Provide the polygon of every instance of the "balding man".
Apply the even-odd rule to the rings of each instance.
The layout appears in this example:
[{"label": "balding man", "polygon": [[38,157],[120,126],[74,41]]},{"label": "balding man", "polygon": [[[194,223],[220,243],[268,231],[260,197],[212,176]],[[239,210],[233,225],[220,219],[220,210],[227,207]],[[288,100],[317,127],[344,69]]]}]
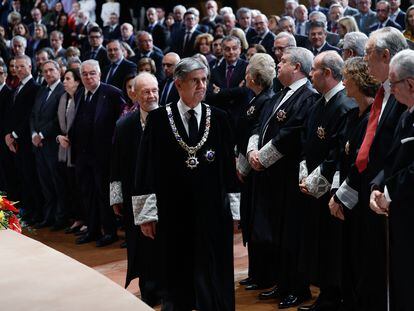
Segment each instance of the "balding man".
[{"label": "balding man", "polygon": [[158,83],[156,78],[149,73],[140,73],[134,80],[133,93],[135,102],[139,103],[139,108],[119,120],[116,125],[114,136],[114,142],[112,148],[110,188],[110,204],[113,208],[115,213],[124,218],[127,249],[127,258],[128,262],[125,288],[132,280],[139,277],[139,285],[141,293],[141,299],[150,306],[154,306],[160,298],[156,291],[157,289],[157,283],[154,272],[159,268],[156,263],[156,258],[154,254],[154,242],[144,237],[140,231],[139,227],[134,224],[134,218],[131,199],[134,192],[134,185],[136,166],[136,161],[142,135],[145,125],[148,113],[158,107]]},{"label": "balding man", "polygon": [[146,14],[148,22],[148,27],[147,25],[146,31],[152,34],[154,42],[154,45],[160,48],[161,50],[166,51],[169,46],[170,33],[169,32],[164,26],[162,23],[160,23],[158,18],[157,11],[154,7],[150,7],[149,9],[148,7]]},{"label": "balding man", "polygon": [[163,68],[166,78],[162,83],[160,89],[160,100],[159,102],[160,106],[164,106],[169,103],[178,101],[179,97],[177,90],[174,84],[173,77],[174,71],[176,66],[180,60],[179,55],[173,52],[170,52],[163,57],[162,64]]},{"label": "balding man", "polygon": [[376,13],[378,22],[371,26],[370,29],[371,32],[375,30],[380,29],[386,27],[392,27],[396,28],[401,31],[402,30],[401,26],[391,19],[389,18],[390,12],[390,6],[389,1],[388,1],[383,0],[376,3]]},{"label": "balding man", "polygon": [[396,128],[395,135],[383,169],[373,181],[374,187],[370,200],[371,209],[379,215],[384,214],[389,216],[390,235],[391,281],[392,290],[391,305],[397,310],[410,310],[412,306],[411,294],[414,290],[412,280],[414,276],[414,270],[411,264],[414,260],[414,253],[412,247],[414,240],[414,233],[411,220],[414,216],[412,207],[414,200],[412,188],[414,181],[414,98],[414,50],[405,50],[395,55],[391,60],[389,74],[389,82],[393,93],[398,101],[405,105],[407,109],[402,115]]},{"label": "balding man", "polygon": [[393,21],[400,25],[402,29],[405,29],[405,23],[406,13],[400,9],[401,1],[402,0],[391,0],[389,1],[390,5],[390,13],[389,18]]},{"label": "balding man", "polygon": [[343,39],[342,56],[345,61],[349,58],[354,57],[363,57],[364,55],[366,42],[368,41],[368,37],[363,33],[361,32],[348,32],[344,37]]},{"label": "balding man", "polygon": [[135,39],[134,35],[134,31],[133,26],[129,23],[125,23],[121,25],[121,41],[125,42],[126,43],[133,49],[135,49],[137,45]]},{"label": "balding man", "polygon": [[223,18],[222,16],[218,14],[218,7],[217,2],[213,0],[210,0],[205,2],[205,7],[207,15],[201,20],[200,24],[208,26],[211,31],[218,23],[223,23]]},{"label": "balding man", "polygon": [[176,53],[182,57],[187,57],[192,56],[195,52],[194,47],[195,39],[198,35],[203,33],[197,29],[198,23],[198,18],[193,11],[187,11],[184,15],[184,27],[178,32],[176,40],[172,41],[171,51]]},{"label": "balding man", "polygon": [[254,18],[254,24],[255,30],[257,34],[252,40],[252,43],[256,44],[260,44],[265,47],[266,50],[268,54],[271,54],[272,52],[273,43],[275,38],[275,34],[274,34],[269,30],[268,25],[268,20],[265,14],[260,14]]}]

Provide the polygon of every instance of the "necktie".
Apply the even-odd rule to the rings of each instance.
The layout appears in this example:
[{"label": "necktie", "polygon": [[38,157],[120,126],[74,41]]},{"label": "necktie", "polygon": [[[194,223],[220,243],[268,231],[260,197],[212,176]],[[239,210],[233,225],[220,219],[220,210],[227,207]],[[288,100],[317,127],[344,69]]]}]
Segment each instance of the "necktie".
[{"label": "necktie", "polygon": [[51,90],[52,91],[50,87],[47,87],[46,100],[44,101],[47,101],[51,94]]},{"label": "necktie", "polygon": [[89,105],[90,101],[91,101],[92,93],[89,91],[88,91],[86,96],[85,103],[87,105]]},{"label": "necktie", "polygon": [[172,79],[168,78],[163,89],[160,101],[160,105],[163,106],[167,104],[168,103],[166,103],[170,88],[172,80]]},{"label": "necktie", "polygon": [[195,115],[195,111],[192,109],[191,108],[188,112],[190,116],[189,121],[188,119],[189,133],[189,143],[191,146],[195,146],[197,144],[198,136],[198,128],[197,119]]},{"label": "necktie", "polygon": [[377,93],[373,103],[368,122],[367,128],[364,139],[358,153],[355,165],[360,173],[364,171],[367,166],[370,148],[372,144],[378,124],[378,121],[381,113],[383,98],[384,100],[384,88],[381,86]]},{"label": "necktie", "polygon": [[314,56],[315,56],[319,53],[318,52],[317,48],[314,48],[313,51]]},{"label": "necktie", "polygon": [[273,113],[279,108],[280,104],[281,103],[283,99],[290,90],[290,87],[285,87],[281,92],[280,96],[278,97],[276,101],[273,109]]},{"label": "necktie", "polygon": [[95,59],[97,54],[97,49],[96,49],[92,50],[92,51],[90,55],[90,59]]},{"label": "necktie", "polygon": [[230,86],[230,80],[231,80],[235,65],[234,67],[234,65],[230,65],[227,67],[226,80],[227,88],[231,87]]},{"label": "necktie", "polygon": [[116,63],[112,63],[106,79],[106,83],[110,83],[109,82],[112,78],[114,74],[115,70],[117,66]]},{"label": "necktie", "polygon": [[13,100],[14,103],[16,99],[16,98],[19,93],[21,89],[23,84],[21,83],[23,82],[20,82],[17,87],[14,93]]},{"label": "necktie", "polygon": [[187,31],[185,37],[183,49],[186,49],[190,40],[191,36],[191,32]]}]

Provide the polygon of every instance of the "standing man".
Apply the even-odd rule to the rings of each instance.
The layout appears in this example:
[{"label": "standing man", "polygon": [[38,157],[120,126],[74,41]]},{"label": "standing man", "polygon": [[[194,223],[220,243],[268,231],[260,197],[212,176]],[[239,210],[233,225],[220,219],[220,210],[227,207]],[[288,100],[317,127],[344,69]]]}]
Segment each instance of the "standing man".
[{"label": "standing man", "polygon": [[392,27],[396,28],[401,31],[403,30],[399,24],[394,21],[389,17],[390,13],[390,5],[388,1],[383,0],[376,3],[376,9],[377,23],[376,23],[370,27],[370,31],[372,32],[372,31],[386,27]]},{"label": "standing man", "polygon": [[51,226],[53,231],[64,229],[66,225],[65,195],[64,182],[58,168],[58,145],[56,142],[56,138],[59,133],[59,128],[57,116],[57,110],[60,98],[64,91],[63,85],[60,81],[60,71],[58,63],[49,59],[42,66],[42,73],[47,85],[40,88],[35,101],[31,115],[31,120],[30,124],[32,141],[40,183],[45,200],[43,207],[43,221],[36,225],[36,228]]},{"label": "standing man", "polygon": [[155,306],[160,297],[156,291],[158,283],[155,278],[156,272],[159,267],[156,263],[155,242],[143,236],[139,226],[135,225],[131,199],[134,192],[134,185],[137,156],[148,113],[158,107],[158,83],[155,77],[148,73],[141,73],[134,79],[134,99],[139,105],[140,109],[128,114],[117,122],[114,137],[114,142],[112,150],[111,168],[110,199],[110,203],[116,215],[122,216],[124,220],[127,248],[127,254],[128,262],[125,288],[134,278],[139,277],[139,284],[141,295],[141,299],[150,306]]},{"label": "standing man", "polygon": [[179,97],[177,90],[174,83],[173,76],[176,65],[180,62],[180,57],[175,52],[170,52],[164,56],[162,63],[163,68],[166,78],[162,83],[160,89],[160,100],[159,102],[160,106],[164,106],[169,103],[176,102],[178,101]]},{"label": "standing man", "polygon": [[[332,218],[328,206],[330,196],[329,192],[335,170],[335,164],[331,157],[338,149],[338,136],[341,131],[346,120],[347,112],[356,106],[352,99],[347,97],[342,82],[342,70],[344,62],[339,54],[333,51],[326,51],[315,57],[310,75],[314,88],[323,95],[315,104],[311,110],[304,129],[303,149],[304,159],[300,164],[299,185],[302,192],[307,195],[303,203],[306,207],[303,211],[305,219],[303,241],[304,248],[305,266],[311,266],[317,274],[320,286],[320,295],[314,304],[297,308],[301,311],[310,310],[337,310],[342,298],[340,288],[341,283],[342,233],[342,225],[340,220]],[[309,270],[305,276],[309,282],[311,274]],[[314,260],[316,265],[311,265]]]},{"label": "standing man", "polygon": [[172,43],[171,50],[176,53],[182,57],[189,57],[195,54],[194,46],[195,42],[195,38],[203,32],[197,30],[198,23],[197,22],[197,18],[194,12],[188,10],[184,15],[184,25],[185,27],[180,30],[176,39]]},{"label": "standing man", "polygon": [[360,31],[366,34],[367,35],[369,35],[370,31],[370,27],[377,22],[376,14],[375,12],[371,10],[371,0],[359,0],[357,1],[358,9],[358,14],[354,15],[354,17],[358,25]]},{"label": "standing man", "polygon": [[170,32],[159,22],[157,13],[156,8],[152,7],[147,10],[146,14],[148,22],[148,25],[146,31],[147,31],[152,34],[152,36],[154,41],[154,45],[161,49],[163,51],[167,50],[169,47]]},{"label": "standing man", "polygon": [[390,0],[388,1],[390,4],[390,13],[389,18],[401,26],[401,29],[405,29],[405,23],[406,13],[404,12],[400,9],[401,1],[402,0]]},{"label": "standing man", "polygon": [[[0,133],[3,134],[4,132],[4,116],[6,108],[10,105],[10,101],[11,101],[13,97],[13,93],[11,89],[6,85],[7,73],[7,65],[0,61]],[[2,141],[0,144],[0,188],[5,190],[8,193],[10,193],[8,189],[9,188],[8,183],[9,177],[7,173],[7,166],[10,166],[12,161],[11,160],[8,148],[6,146]],[[11,199],[14,200],[14,193],[12,189],[11,194]]]},{"label": "standing man", "polygon": [[82,202],[86,211],[88,211],[88,233],[77,239],[76,243],[81,244],[96,241],[96,247],[106,246],[118,240],[114,214],[109,204],[110,153],[115,125],[125,103],[122,93],[119,89],[101,82],[101,74],[99,63],[94,60],[88,60],[83,62],[80,68],[83,87],[76,99],[77,105],[77,113],[72,127],[69,133],[76,169],[77,178],[81,192]]},{"label": "standing man", "polygon": [[66,48],[65,50],[62,46],[64,38],[63,33],[59,31],[55,30],[56,31],[52,31],[50,35],[50,45],[53,51],[53,58],[55,59],[59,57],[67,58],[66,57]]},{"label": "standing man", "polygon": [[246,39],[251,46],[252,42],[252,39],[257,35],[253,27],[252,26],[252,14],[250,9],[245,7],[241,7],[243,8],[238,9],[236,13],[237,20],[238,26],[239,27],[244,31],[246,35]]},{"label": "standing man", "polygon": [[137,65],[132,62],[125,59],[122,54],[121,45],[120,41],[115,39],[108,42],[107,47],[107,52],[109,61],[110,60],[111,64],[103,69],[103,78],[106,83],[114,86],[121,90],[125,89],[124,88],[124,79],[129,75],[136,75],[137,71]]},{"label": "standing man", "polygon": [[90,47],[90,49],[86,50],[84,54],[82,59],[85,60],[91,59],[96,60],[99,62],[100,66],[104,67],[108,65],[110,63],[108,58],[106,49],[102,46],[103,40],[103,36],[102,29],[96,26],[97,27],[92,27],[89,31],[88,35],[88,39]]},{"label": "standing man", "polygon": [[269,30],[268,25],[268,20],[265,14],[258,14],[254,19],[254,24],[255,30],[257,34],[255,38],[252,39],[253,43],[257,44],[261,44],[266,50],[269,55],[273,54],[272,53],[272,51],[273,43],[275,38],[275,34],[274,34]]},{"label": "standing man", "polygon": [[219,110],[201,103],[206,93],[208,70],[206,66],[196,59],[187,58],[180,61],[174,72],[175,83],[181,99],[178,102],[151,112],[147,120],[138,158],[137,171],[137,186],[139,196],[132,197],[134,209],[138,214],[138,222],[144,235],[158,241],[162,287],[165,292],[163,310],[213,310],[230,311],[235,310],[233,263],[233,238],[232,215],[227,194],[234,192],[235,175],[233,144],[227,117]]}]

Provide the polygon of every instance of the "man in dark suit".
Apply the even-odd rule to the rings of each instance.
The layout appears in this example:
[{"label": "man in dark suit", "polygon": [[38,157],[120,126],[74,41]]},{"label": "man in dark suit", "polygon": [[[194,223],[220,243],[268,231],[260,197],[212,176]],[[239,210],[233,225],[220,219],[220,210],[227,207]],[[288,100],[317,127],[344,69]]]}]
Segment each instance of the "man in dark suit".
[{"label": "man in dark suit", "polygon": [[35,66],[33,74],[33,77],[36,83],[40,85],[46,85],[46,83],[43,76],[42,69],[42,65],[48,60],[52,59],[53,57],[51,54],[51,49],[49,48],[44,48],[36,52],[35,59]]},{"label": "man in dark suit", "polygon": [[108,66],[110,62],[108,58],[106,48],[102,46],[103,40],[102,28],[96,27],[92,27],[89,32],[88,36],[89,46],[91,46],[87,49],[84,49],[82,57],[82,61],[83,60],[93,59],[98,61],[102,67]]},{"label": "man in dark suit", "polygon": [[251,45],[253,44],[252,39],[257,35],[253,27],[251,27],[251,23],[252,19],[251,11],[249,8],[243,7],[239,9],[238,9],[236,13],[237,23],[237,27],[241,28],[245,33],[247,42]]},{"label": "man in dark suit", "polygon": [[39,24],[43,24],[42,19],[42,15],[41,11],[37,8],[33,8],[31,11],[31,15],[33,22],[28,25],[28,28],[31,36],[33,37],[35,33],[35,26]]},{"label": "man in dark suit", "polygon": [[121,38],[121,34],[119,22],[119,18],[117,14],[113,12],[113,13],[110,14],[109,19],[109,23],[108,25],[103,27],[103,35],[105,40],[119,39]]},{"label": "man in dark suit", "polygon": [[311,50],[311,44],[307,36],[304,36],[296,33],[295,23],[293,19],[289,16],[284,16],[279,20],[278,25],[281,31],[289,33],[293,35],[295,39],[297,47],[301,47],[306,48],[310,50]]},{"label": "man in dark suit", "polygon": [[371,10],[371,0],[359,0],[358,3],[358,9],[359,13],[354,16],[355,19],[358,25],[360,31],[366,33],[364,34],[369,35],[370,31],[370,27],[377,22],[376,14],[375,12]]},{"label": "man in dark suit", "polygon": [[344,9],[343,15],[346,16],[353,16],[357,14],[358,14],[358,10],[350,6],[349,5],[349,1],[347,0],[340,0],[339,2],[342,6]]},{"label": "man in dark suit", "polygon": [[36,97],[39,86],[34,80],[31,74],[31,60],[28,56],[24,55],[15,57],[16,61],[17,75],[21,82],[14,93],[12,101],[6,109],[4,120],[4,139],[8,149],[12,152],[13,160],[21,177],[21,202],[20,206],[23,219],[31,225],[41,220],[41,212],[42,196],[39,188],[39,184],[32,147],[30,129],[30,116]]},{"label": "man in dark suit", "polygon": [[402,30],[401,26],[389,18],[390,12],[390,6],[389,2],[383,0],[376,3],[376,9],[377,23],[376,23],[370,27],[370,32],[385,27],[392,27],[396,28],[401,31]]},{"label": "man in dark suit", "polygon": [[157,70],[155,75],[159,83],[165,78],[164,73],[162,69],[162,64],[163,52],[157,47],[153,45],[153,40],[151,34],[145,31],[139,31],[136,36],[137,45],[137,49],[135,51],[135,55],[129,60],[137,65],[141,58],[148,57],[154,60]]},{"label": "man in dark suit", "polygon": [[100,82],[101,75],[99,64],[96,60],[88,60],[81,63],[81,75],[84,88],[78,94],[76,99],[77,105],[77,113],[72,127],[69,133],[76,169],[77,178],[81,192],[81,200],[88,214],[87,224],[88,232],[77,239],[76,243],[81,244],[96,241],[96,247],[106,246],[118,240],[114,212],[110,209],[109,202],[110,154],[115,125],[125,103],[122,92],[113,86]]},{"label": "man in dark suit", "polygon": [[107,45],[108,60],[110,60],[111,64],[105,67],[102,72],[102,80],[109,84],[114,86],[121,90],[124,90],[124,81],[125,77],[132,75],[136,75],[137,71],[137,65],[134,63],[125,59],[122,53],[121,44],[119,40],[111,40]]},{"label": "man in dark suit", "polygon": [[340,49],[329,44],[326,39],[327,37],[327,33],[326,26],[323,22],[317,21],[315,21],[310,23],[309,38],[310,43],[311,41],[311,50],[315,56],[322,52],[332,50],[338,52],[339,55],[340,53]]},{"label": "man in dark suit", "polygon": [[170,52],[163,57],[162,65],[166,77],[160,86],[159,103],[160,106],[164,106],[169,103],[173,102],[177,102],[179,98],[178,92],[175,86],[173,79],[174,70],[180,59],[179,55],[173,52]]},{"label": "man in dark suit", "polygon": [[413,212],[412,206],[414,199],[412,188],[414,181],[413,169],[414,165],[414,94],[413,90],[414,76],[413,70],[414,51],[406,50],[397,54],[392,60],[390,64],[389,80],[391,87],[391,91],[395,96],[397,100],[407,106],[407,110],[402,115],[396,129],[390,151],[385,161],[384,169],[379,173],[372,183],[375,190],[371,193],[370,206],[376,214],[389,216],[390,243],[391,273],[391,283],[392,288],[391,305],[397,310],[409,310],[412,306],[410,295],[414,289],[411,281],[414,275],[411,263],[414,259],[414,253],[411,247],[414,235],[412,226]]},{"label": "man in dark suit", "polygon": [[125,42],[126,43],[133,49],[135,49],[137,46],[134,35],[134,31],[133,26],[129,23],[125,23],[121,25],[121,41]]},{"label": "man in dark suit", "polygon": [[52,48],[53,52],[53,56],[55,59],[59,57],[67,58],[66,57],[66,49],[65,49],[62,47],[63,41],[64,40],[63,33],[59,31],[52,31],[50,34],[50,47]]},{"label": "man in dark suit", "polygon": [[[7,77],[7,66],[4,62],[0,62],[0,133],[3,134],[4,117],[5,109],[9,106],[13,96],[11,89],[7,86],[5,82]],[[11,159],[9,155],[9,151],[5,144],[4,145],[3,140],[0,144],[0,189],[4,189],[8,194],[9,192],[7,184],[8,180],[7,168],[6,167],[10,165]],[[14,199],[13,196],[13,189],[12,192],[12,199]]]},{"label": "man in dark suit", "polygon": [[309,3],[308,12],[311,13],[315,11],[317,11],[321,12],[327,16],[328,16],[328,9],[324,7],[321,7],[320,4],[321,0],[309,0]]},{"label": "man in dark suit", "polygon": [[392,27],[386,27],[371,33],[365,48],[365,59],[368,63],[369,73],[375,78],[382,83],[382,87],[378,91],[370,112],[367,128],[363,142],[358,152],[357,159],[346,179],[339,188],[334,197],[336,210],[359,208],[360,218],[360,231],[365,233],[358,242],[362,251],[360,256],[365,259],[361,262],[361,269],[363,273],[356,282],[360,284],[355,294],[361,308],[365,310],[386,310],[386,295],[385,226],[384,219],[373,213],[369,208],[369,199],[371,192],[371,182],[384,167],[385,159],[394,141],[393,135],[399,119],[406,107],[400,104],[391,93],[388,80],[389,66],[392,57],[399,51],[407,49],[407,43],[401,32]]},{"label": "man in dark suit", "polygon": [[34,148],[37,169],[42,190],[45,200],[43,208],[43,221],[35,226],[37,228],[52,226],[53,231],[65,228],[67,219],[65,204],[65,196],[64,181],[58,169],[58,145],[56,142],[56,138],[59,133],[59,128],[57,116],[57,109],[61,95],[65,92],[60,79],[60,71],[59,64],[52,60],[47,60],[42,67],[43,76],[46,80],[47,86],[41,87],[37,94],[31,115],[30,125],[32,141]]},{"label": "man in dark suit", "polygon": [[154,45],[158,47],[163,51],[166,51],[169,46],[170,33],[169,32],[163,25],[159,23],[156,9],[153,7],[149,8],[148,7],[146,14],[148,22],[148,26],[146,27],[146,31],[152,34]]},{"label": "man in dark suit", "polygon": [[270,56],[272,54],[272,50],[275,37],[275,34],[274,34],[269,30],[268,25],[268,20],[265,14],[258,14],[254,19],[254,24],[255,30],[257,34],[255,38],[252,39],[253,43],[258,44],[260,44],[265,47],[266,51]]},{"label": "man in dark suit", "polygon": [[295,33],[299,35],[306,36],[307,36],[309,30],[308,19],[308,11],[306,7],[302,4],[301,4],[295,9],[294,13],[295,23]]},{"label": "man in dark suit", "polygon": [[347,112],[356,106],[353,100],[347,97],[342,82],[342,71],[344,63],[340,55],[334,51],[325,51],[315,57],[310,74],[313,86],[322,96],[311,109],[304,128],[303,139],[303,150],[304,160],[300,165],[302,169],[299,174],[299,186],[302,193],[306,195],[302,203],[305,207],[302,217],[306,219],[303,228],[301,258],[302,263],[297,266],[312,267],[304,269],[304,280],[309,282],[312,272],[316,272],[320,283],[320,295],[314,304],[297,308],[301,311],[310,310],[337,310],[341,302],[341,293],[342,223],[337,219],[332,218],[327,207],[330,197],[330,189],[336,167],[330,156],[335,153],[338,147],[338,136],[345,124]]},{"label": "man in dark suit", "polygon": [[185,28],[181,29],[176,39],[172,44],[171,50],[176,53],[182,57],[189,57],[196,53],[195,52],[194,47],[195,39],[198,35],[202,33],[197,28],[197,18],[193,12],[187,11],[184,15],[184,22]]},{"label": "man in dark suit", "polygon": [[400,9],[401,1],[399,0],[391,0],[390,2],[389,0],[390,6],[390,19],[392,20],[401,26],[402,29],[405,29],[405,23],[406,13],[404,12]]},{"label": "man in dark suit", "polygon": [[218,14],[218,7],[217,2],[213,0],[208,0],[210,1],[206,1],[205,5],[206,13],[207,13],[205,17],[201,20],[200,24],[208,26],[210,33],[214,27],[219,23],[223,23],[223,18],[222,16]]}]

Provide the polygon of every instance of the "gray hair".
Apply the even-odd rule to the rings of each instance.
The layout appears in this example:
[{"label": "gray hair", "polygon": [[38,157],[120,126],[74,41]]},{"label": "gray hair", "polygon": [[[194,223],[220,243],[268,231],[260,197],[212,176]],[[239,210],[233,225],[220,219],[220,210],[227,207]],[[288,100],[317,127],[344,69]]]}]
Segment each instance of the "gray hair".
[{"label": "gray hair", "polygon": [[224,37],[221,43],[221,46],[224,47],[224,43],[227,42],[232,41],[236,41],[237,44],[240,48],[241,46],[241,42],[239,38],[238,37],[229,35],[229,36]]},{"label": "gray hair", "polygon": [[42,65],[42,69],[43,69],[45,65],[49,63],[53,64],[53,66],[54,66],[56,70],[60,71],[60,67],[58,63],[54,60],[49,60],[45,61]]},{"label": "gray hair", "polygon": [[57,30],[54,31],[53,30],[50,34],[50,38],[51,37],[56,34],[58,36],[59,40],[63,40],[64,36],[62,32]]},{"label": "gray hair", "polygon": [[275,63],[273,59],[270,55],[263,53],[257,53],[250,58],[248,67],[248,71],[254,80],[256,84],[264,88],[267,88],[271,86],[276,75],[275,67]]},{"label": "gray hair", "polygon": [[174,5],[173,12],[175,12],[176,10],[180,10],[183,14],[187,11],[186,10],[185,6],[181,5],[176,5],[175,7]]},{"label": "gray hair", "polygon": [[375,31],[371,33],[369,39],[373,38],[375,42],[375,47],[377,51],[382,51],[388,49],[390,53],[391,58],[399,52],[403,50],[408,48],[408,45],[404,36],[399,30],[393,27],[385,27]]},{"label": "gray hair", "polygon": [[207,77],[209,75],[209,71],[207,67],[198,59],[192,57],[188,57],[181,60],[176,66],[174,72],[174,80],[178,79],[179,80],[183,80],[186,78],[188,74],[196,70],[204,70]]},{"label": "gray hair", "polygon": [[320,21],[326,24],[327,22],[327,18],[325,14],[319,11],[314,11],[310,13],[308,19],[311,20],[312,20],[313,17],[316,16],[316,20],[319,21]]},{"label": "gray hair", "polygon": [[16,41],[20,42],[26,49],[27,45],[27,39],[25,37],[18,35],[17,35],[13,37],[11,41],[11,45],[13,46],[13,43]]},{"label": "gray hair", "polygon": [[158,81],[154,75],[148,72],[141,72],[136,76],[134,77],[134,81],[133,86],[135,91],[137,90],[138,86],[139,83],[143,80],[147,80],[149,79],[154,81],[157,85],[158,87]]},{"label": "gray hair", "polygon": [[199,10],[198,9],[194,7],[189,7],[191,8],[188,8],[186,13],[188,12],[193,14],[195,17],[199,18],[200,14]]},{"label": "gray hair", "polygon": [[293,48],[288,48],[284,53],[285,56],[289,58],[290,63],[293,64],[300,64],[301,69],[300,69],[302,73],[306,76],[309,76],[310,71],[311,71],[313,59],[314,59],[314,55],[308,49],[300,47],[291,47]]},{"label": "gray hair", "polygon": [[341,81],[342,79],[342,74],[344,63],[344,62],[341,56],[335,51],[326,51],[319,54],[321,58],[321,67],[324,69],[330,69],[332,73],[333,78],[337,81]]},{"label": "gray hair", "polygon": [[99,73],[101,72],[99,64],[99,62],[93,59],[89,59],[82,62],[80,68],[80,72],[82,75],[83,68],[85,65],[89,65],[95,68],[95,70]]},{"label": "gray hair", "polygon": [[18,55],[20,56],[15,56],[14,59],[17,60],[21,59],[25,60],[27,64],[31,66],[32,65],[32,61],[30,57],[26,55]]},{"label": "gray hair", "polygon": [[279,21],[278,24],[280,26],[282,22],[287,21],[292,25],[293,25],[294,27],[295,23],[294,19],[290,16],[282,16]]},{"label": "gray hair", "polygon": [[333,12],[332,11],[332,9],[336,8],[340,8],[343,14],[344,10],[341,4],[337,3],[333,3],[329,8],[329,13]]},{"label": "gray hair", "polygon": [[350,32],[345,34],[343,41],[343,50],[347,49],[352,50],[355,54],[355,56],[364,56],[364,50],[366,43],[368,40],[368,38],[364,33],[360,32]]},{"label": "gray hair", "polygon": [[407,49],[397,53],[392,59],[390,63],[390,67],[391,67],[395,70],[398,77],[398,79],[413,78],[414,78],[414,51],[412,50]]},{"label": "gray hair", "polygon": [[237,19],[240,19],[242,14],[249,14],[251,18],[251,10],[249,8],[245,7],[240,7],[242,8],[238,9],[236,13]]},{"label": "gray hair", "polygon": [[231,7],[225,6],[227,7],[223,7],[219,10],[219,14],[223,16],[226,13],[233,13],[233,9]]},{"label": "gray hair", "polygon": [[296,47],[297,45],[295,37],[291,34],[287,32],[281,32],[275,36],[275,41],[279,39],[286,38],[288,39],[288,47]]},{"label": "gray hair", "polygon": [[75,63],[79,64],[83,64],[82,63],[79,57],[73,56],[74,57],[69,57],[67,61],[68,66],[70,66]]}]

